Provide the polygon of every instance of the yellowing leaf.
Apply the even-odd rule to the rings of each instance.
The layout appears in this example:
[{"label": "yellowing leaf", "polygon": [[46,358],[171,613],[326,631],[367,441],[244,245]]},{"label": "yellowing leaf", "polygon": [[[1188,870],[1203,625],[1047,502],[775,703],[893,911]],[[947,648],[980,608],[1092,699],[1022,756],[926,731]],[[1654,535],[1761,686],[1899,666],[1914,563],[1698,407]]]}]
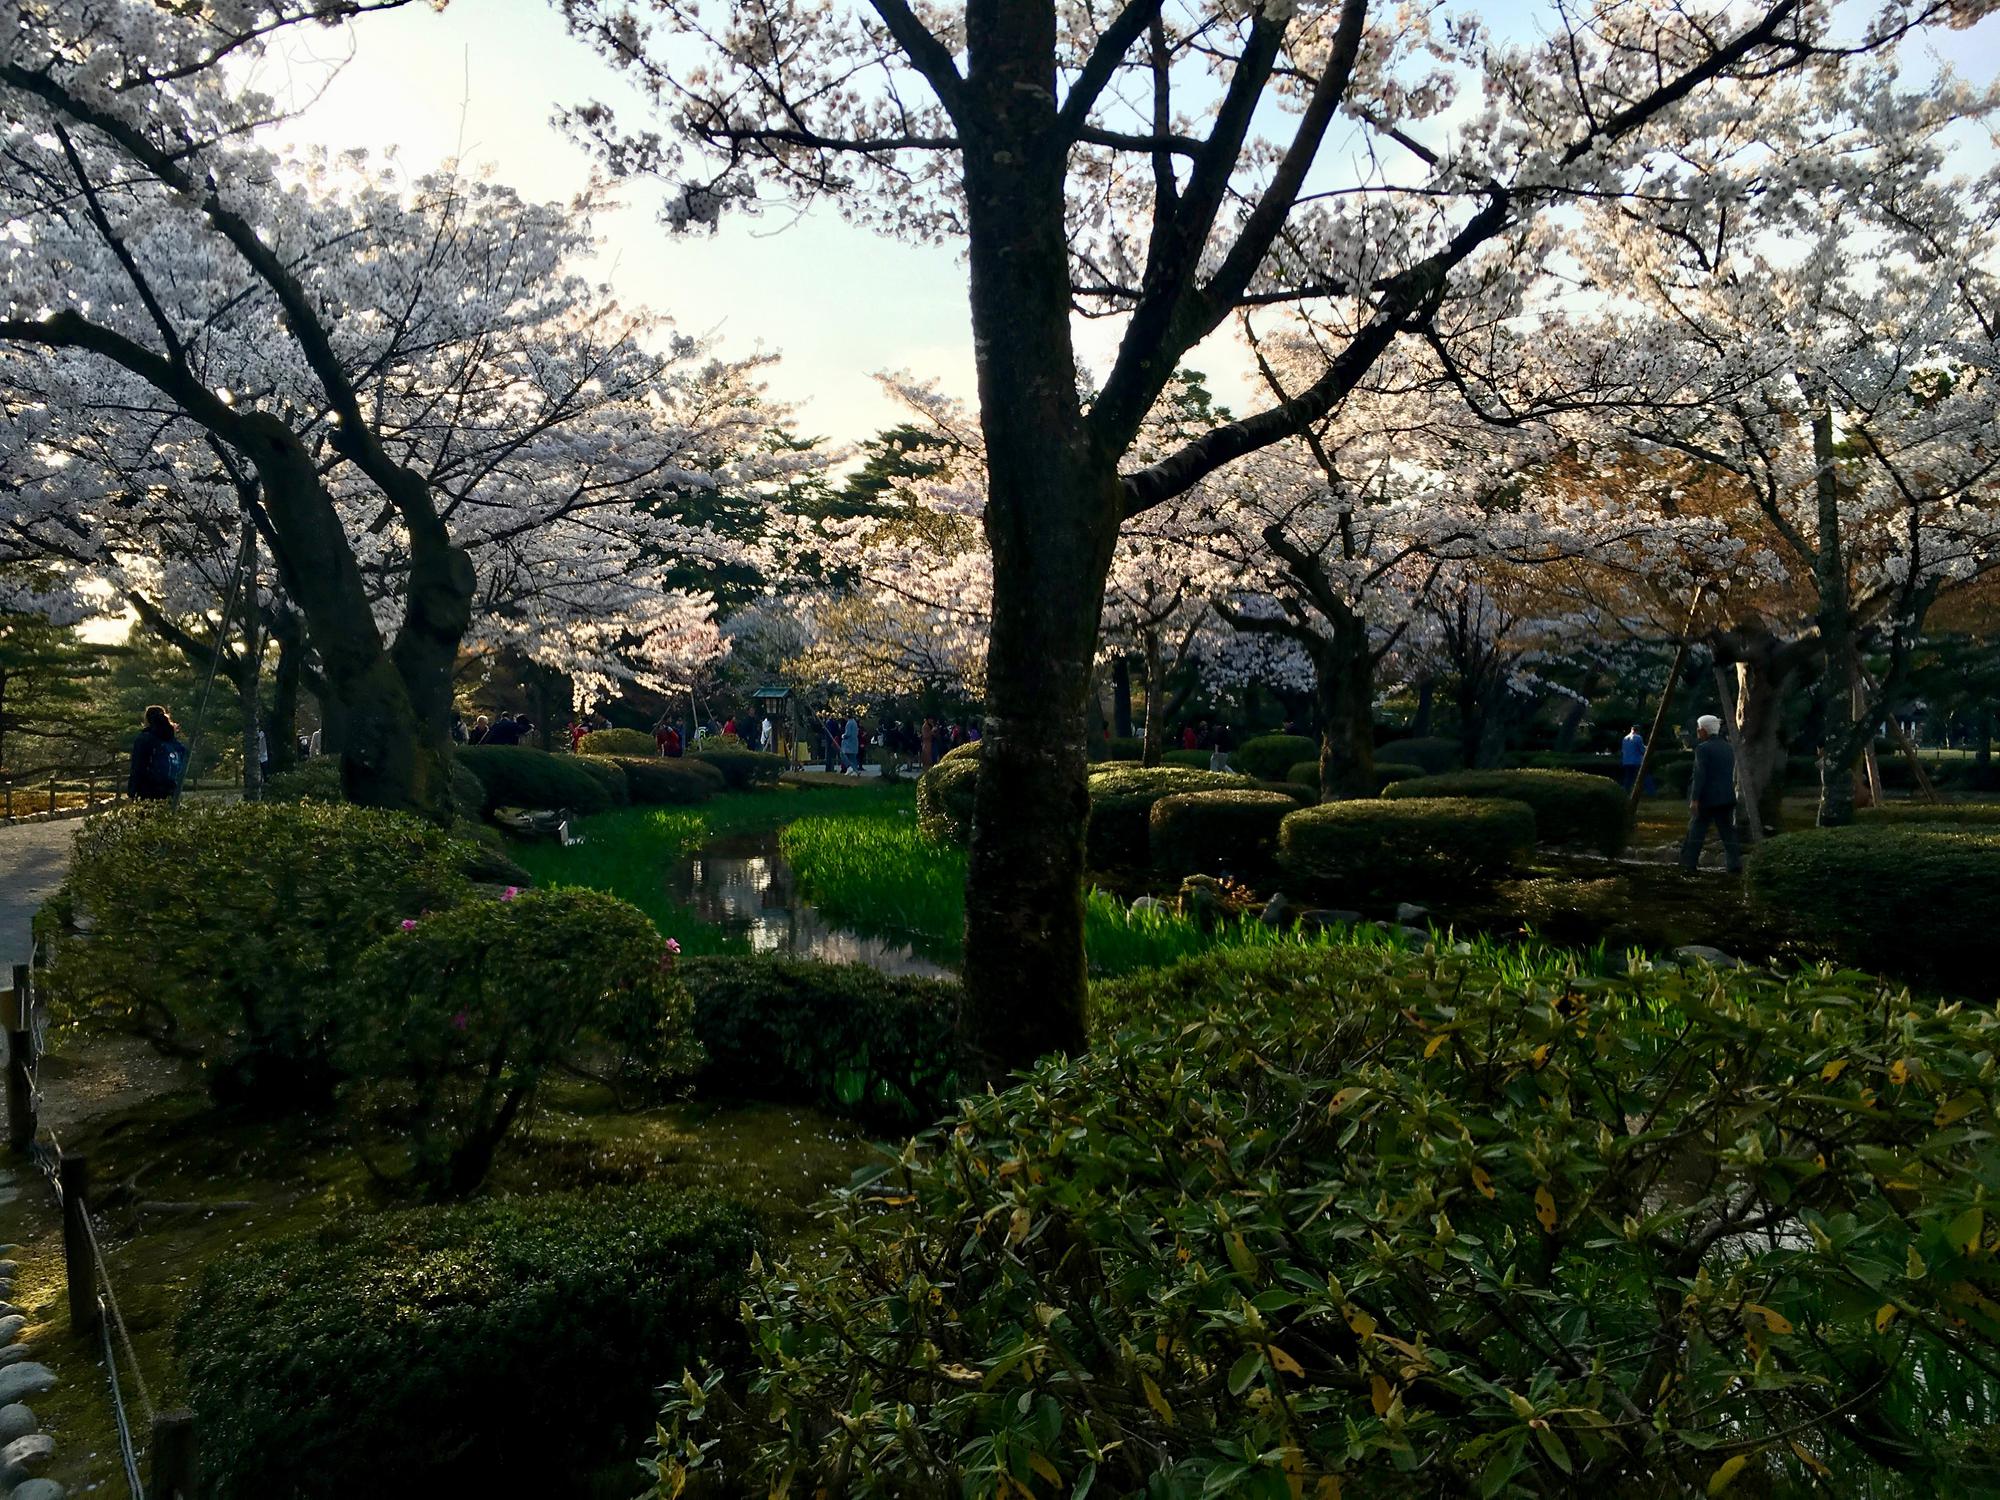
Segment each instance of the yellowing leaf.
[{"label": "yellowing leaf", "polygon": [[1772,1309],[1758,1304],[1745,1304],[1744,1312],[1761,1318],[1766,1329],[1773,1334],[1785,1335],[1794,1332],[1794,1326],[1789,1319]]},{"label": "yellowing leaf", "polygon": [[1536,1048],[1531,1055],[1531,1069],[1538,1071],[1546,1065],[1550,1054],[1550,1044],[1544,1043]]},{"label": "yellowing leaf", "polygon": [[1358,1338],[1365,1340],[1374,1335],[1377,1327],[1376,1320],[1364,1310],[1353,1308],[1348,1311],[1347,1316],[1348,1325]]},{"label": "yellowing leaf", "polygon": [[1386,1378],[1379,1374],[1374,1374],[1370,1376],[1371,1405],[1376,1415],[1381,1416],[1387,1412],[1394,1398],[1392,1387]]},{"label": "yellowing leaf", "polygon": [[1474,1165],[1471,1172],[1471,1178],[1475,1189],[1488,1199],[1493,1199],[1496,1195],[1490,1176],[1482,1167]]},{"label": "yellowing leaf", "polygon": [[1142,1371],[1140,1377],[1144,1394],[1149,1405],[1169,1427],[1175,1425],[1175,1416],[1157,1384],[1149,1374]]},{"label": "yellowing leaf", "polygon": [[1792,1440],[1789,1445],[1792,1451],[1810,1471],[1821,1477],[1830,1477],[1832,1471],[1797,1440]]},{"label": "yellowing leaf", "polygon": [[1281,1464],[1286,1478],[1290,1500],[1303,1500],[1305,1475],[1303,1457],[1297,1448],[1288,1446],[1281,1451]]},{"label": "yellowing leaf", "polygon": [[1285,1374],[1296,1376],[1303,1376],[1304,1372],[1302,1367],[1296,1359],[1284,1350],[1274,1345],[1266,1345],[1266,1352],[1273,1368]]},{"label": "yellowing leaf", "polygon": [[1536,1207],[1536,1216],[1545,1232],[1553,1232],[1557,1224],[1557,1213],[1555,1201],[1548,1187],[1544,1184],[1538,1187],[1534,1196]]},{"label": "yellowing leaf", "polygon": [[1979,1252],[1983,1237],[1983,1210],[1976,1206],[1960,1214],[1947,1229],[1947,1238],[1953,1248],[1966,1255],[1975,1255]]},{"label": "yellowing leaf", "polygon": [[1026,1238],[1031,1228],[1031,1214],[1026,1205],[1014,1208],[1011,1216],[1007,1238],[1009,1243],[1018,1244]]},{"label": "yellowing leaf", "polygon": [[1879,1334],[1885,1332],[1899,1314],[1899,1308],[1894,1303],[1886,1303],[1876,1311],[1873,1319],[1875,1331]]},{"label": "yellowing leaf", "polygon": [[1060,1473],[1047,1457],[1038,1453],[1029,1454],[1027,1461],[1031,1470],[1039,1476],[1058,1486],[1062,1485],[1062,1477]]},{"label": "yellowing leaf", "polygon": [[948,1363],[937,1366],[938,1373],[956,1382],[974,1384],[980,1383],[982,1377],[978,1371],[959,1363]]},{"label": "yellowing leaf", "polygon": [[1329,1104],[1329,1114],[1337,1115],[1370,1091],[1365,1087],[1353,1086],[1341,1089],[1333,1097]]},{"label": "yellowing leaf", "polygon": [[1226,1251],[1231,1264],[1238,1272],[1247,1277],[1254,1277],[1258,1268],[1257,1260],[1249,1249],[1242,1232],[1232,1231],[1226,1238]]},{"label": "yellowing leaf", "polygon": [[1740,1454],[1727,1459],[1713,1474],[1706,1488],[1706,1494],[1710,1497],[1719,1496],[1727,1490],[1735,1478],[1748,1463],[1748,1455]]},{"label": "yellowing leaf", "polygon": [[1339,1476],[1325,1475],[1319,1481],[1315,1490],[1315,1500],[1341,1500],[1343,1484]]},{"label": "yellowing leaf", "polygon": [[1981,1107],[1983,1100],[1977,1092],[1969,1091],[1959,1095],[1941,1106],[1934,1117],[1935,1125],[1942,1128],[1950,1125]]},{"label": "yellowing leaf", "polygon": [[1849,1059],[1842,1058],[1831,1061],[1822,1068],[1820,1075],[1821,1081],[1830,1083],[1836,1081],[1849,1064]]},{"label": "yellowing leaf", "polygon": [[1899,1086],[1907,1083],[1911,1075],[1911,1070],[1907,1059],[1898,1059],[1889,1066],[1888,1074],[1890,1081],[1894,1084]]},{"label": "yellowing leaf", "polygon": [[1423,1055],[1426,1059],[1433,1058],[1449,1039],[1449,1033],[1441,1032],[1430,1039],[1426,1044]]},{"label": "yellowing leaf", "polygon": [[1928,1264],[1913,1245],[1907,1247],[1905,1277],[1913,1281],[1922,1280],[1928,1273]]}]

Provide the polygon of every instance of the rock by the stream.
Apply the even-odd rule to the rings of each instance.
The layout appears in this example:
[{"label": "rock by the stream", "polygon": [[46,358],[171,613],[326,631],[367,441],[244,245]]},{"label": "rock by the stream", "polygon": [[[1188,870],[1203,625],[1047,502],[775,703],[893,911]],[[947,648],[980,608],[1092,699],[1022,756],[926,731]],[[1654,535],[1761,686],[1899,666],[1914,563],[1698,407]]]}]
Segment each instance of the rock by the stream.
[{"label": "rock by the stream", "polygon": [[1298,914],[1297,925],[1300,930],[1309,933],[1320,932],[1334,927],[1359,925],[1363,920],[1361,913],[1340,909],[1308,909]]},{"label": "rock by the stream", "polygon": [[27,1405],[17,1402],[0,1408],[0,1445],[38,1430],[38,1422],[33,1412]]},{"label": "rock by the stream", "polygon": [[0,1485],[17,1486],[29,1479],[32,1470],[47,1462],[53,1455],[55,1446],[53,1438],[44,1433],[33,1433],[13,1440],[0,1449]]},{"label": "rock by the stream", "polygon": [[31,1356],[32,1350],[28,1344],[14,1343],[0,1348],[0,1368],[23,1362]]},{"label": "rock by the stream", "polygon": [[55,1374],[44,1365],[29,1360],[0,1369],[0,1407],[20,1401],[23,1397],[43,1393],[53,1388],[57,1382]]},{"label": "rock by the stream", "polygon": [[1400,927],[1400,931],[1413,942],[1420,945],[1428,944],[1432,938],[1432,932],[1427,928],[1413,926],[1405,924]]},{"label": "rock by the stream", "polygon": [[1420,923],[1429,915],[1429,907],[1407,902],[1399,902],[1395,909],[1394,918],[1398,925],[1408,926]]},{"label": "rock by the stream", "polygon": [[65,1500],[66,1492],[63,1486],[56,1481],[44,1478],[36,1478],[16,1487],[8,1500]]},{"label": "rock by the stream", "polygon": [[18,1314],[0,1316],[0,1344],[12,1343],[27,1325],[26,1316]]},{"label": "rock by the stream", "polygon": [[1685,963],[1698,963],[1722,970],[1740,969],[1750,967],[1741,960],[1723,951],[1710,946],[1695,944],[1688,944],[1674,948],[1671,953],[1675,959]]},{"label": "rock by the stream", "polygon": [[1282,929],[1289,925],[1298,912],[1298,906],[1280,891],[1273,895],[1266,904],[1260,916],[1261,923],[1270,928]]}]

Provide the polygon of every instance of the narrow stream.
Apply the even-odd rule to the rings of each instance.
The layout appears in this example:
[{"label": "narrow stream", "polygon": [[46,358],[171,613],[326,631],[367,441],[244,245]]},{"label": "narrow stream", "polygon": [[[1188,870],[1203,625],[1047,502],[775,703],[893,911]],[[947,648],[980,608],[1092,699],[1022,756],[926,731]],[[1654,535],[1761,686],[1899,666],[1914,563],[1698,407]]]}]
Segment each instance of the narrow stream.
[{"label": "narrow stream", "polygon": [[667,891],[701,918],[747,940],[751,950],[842,963],[863,963],[888,974],[949,978],[951,971],[903,944],[839,928],[822,917],[797,888],[796,877],[781,853],[777,830],[721,838],[676,863],[667,876]]}]

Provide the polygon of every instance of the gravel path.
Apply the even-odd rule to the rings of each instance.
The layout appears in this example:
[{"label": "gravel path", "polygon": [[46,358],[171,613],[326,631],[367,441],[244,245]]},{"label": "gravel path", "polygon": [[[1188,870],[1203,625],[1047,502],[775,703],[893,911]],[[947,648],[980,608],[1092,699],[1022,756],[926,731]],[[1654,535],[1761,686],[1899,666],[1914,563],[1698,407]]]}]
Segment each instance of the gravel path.
[{"label": "gravel path", "polygon": [[77,819],[0,826],[0,987],[5,987],[9,965],[28,962],[32,953],[30,925],[35,911],[61,882],[67,870],[72,840],[81,824]]}]

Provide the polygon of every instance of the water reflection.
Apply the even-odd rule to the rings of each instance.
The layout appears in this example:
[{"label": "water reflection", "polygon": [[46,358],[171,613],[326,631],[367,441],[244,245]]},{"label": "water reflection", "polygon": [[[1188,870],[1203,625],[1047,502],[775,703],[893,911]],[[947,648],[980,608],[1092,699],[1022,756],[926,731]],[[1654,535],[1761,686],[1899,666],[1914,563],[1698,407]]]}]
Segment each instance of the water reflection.
[{"label": "water reflection", "polygon": [[946,977],[952,972],[903,944],[859,934],[831,925],[798,891],[795,876],[780,852],[777,832],[722,838],[677,864],[666,879],[669,892],[699,917],[746,939],[752,950],[837,962],[866,964],[886,973],[930,977]]}]

